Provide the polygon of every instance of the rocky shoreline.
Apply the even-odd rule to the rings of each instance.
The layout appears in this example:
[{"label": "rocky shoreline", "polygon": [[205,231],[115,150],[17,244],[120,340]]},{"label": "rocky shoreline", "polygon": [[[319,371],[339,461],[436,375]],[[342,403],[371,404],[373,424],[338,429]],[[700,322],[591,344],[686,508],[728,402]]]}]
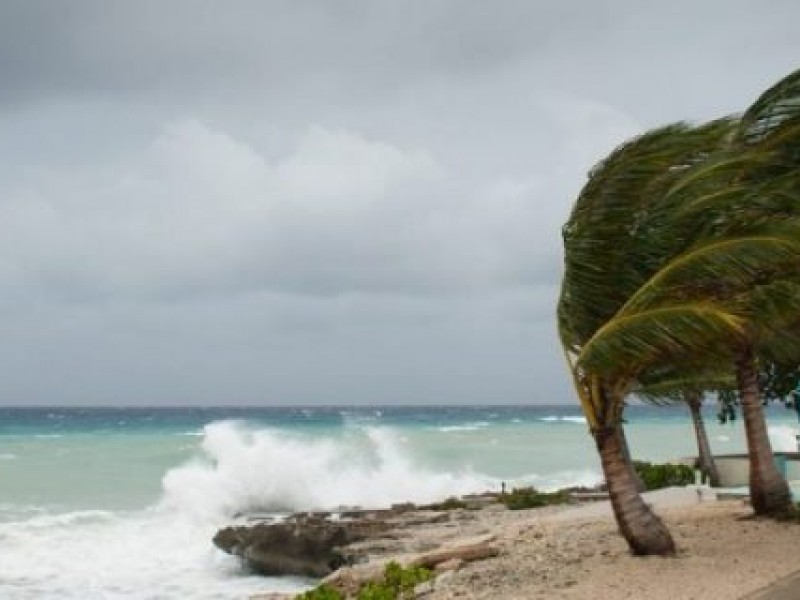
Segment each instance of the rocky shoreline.
[{"label": "rocky shoreline", "polygon": [[[595,600],[602,597],[617,600],[687,600],[736,600],[797,570],[795,561],[786,560],[796,552],[798,525],[751,518],[751,509],[740,501],[717,501],[712,490],[687,486],[644,494],[674,533],[679,551],[674,559],[632,557],[617,530],[607,500],[524,510],[512,510],[493,502],[474,509],[434,510],[425,508],[395,507],[395,511],[373,511],[376,519],[386,522],[387,528],[345,546],[344,556],[355,556],[356,563],[335,570],[323,579],[343,590],[352,590],[355,583],[379,575],[387,561],[396,560],[407,565],[423,556],[435,557],[435,578],[415,591],[426,600],[504,599],[509,600]],[[445,561],[445,550],[467,551],[468,546],[493,549],[480,559],[461,558]],[[370,518],[366,511],[349,515],[311,515],[332,520]],[[266,593],[253,596],[250,600],[291,600],[293,595]]]},{"label": "rocky shoreline", "polygon": [[[215,545],[227,553],[240,557],[248,570],[270,576],[297,575],[317,578],[346,595],[354,595],[363,584],[381,579],[386,564],[393,561],[405,567],[424,567],[433,571],[439,586],[447,579],[446,575],[459,570],[467,563],[494,557],[500,553],[496,535],[485,526],[487,519],[492,522],[503,520],[514,521],[527,511],[510,511],[499,499],[499,495],[488,493],[449,500],[438,504],[418,507],[411,504],[397,505],[385,510],[355,510],[338,513],[297,513],[277,522],[269,520],[225,528],[218,531],[213,540]],[[430,592],[432,584],[420,586],[419,595]],[[292,597],[271,594],[262,598],[283,598]],[[593,494],[603,495],[596,490],[583,490]]]}]

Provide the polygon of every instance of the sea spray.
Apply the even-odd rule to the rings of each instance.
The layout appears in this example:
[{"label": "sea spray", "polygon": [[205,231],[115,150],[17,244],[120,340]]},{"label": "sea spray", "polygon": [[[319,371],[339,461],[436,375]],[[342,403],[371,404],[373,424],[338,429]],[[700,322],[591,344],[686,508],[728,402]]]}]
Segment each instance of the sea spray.
[{"label": "sea spray", "polygon": [[237,560],[219,552],[209,543],[217,527],[227,523],[234,514],[251,510],[286,511],[347,505],[382,506],[405,500],[423,502],[483,489],[498,483],[494,479],[465,470],[458,473],[440,472],[420,466],[410,455],[398,432],[386,427],[348,427],[344,435],[312,436],[230,421],[209,424],[204,428],[198,456],[169,470],[163,477],[163,497],[153,506],[139,510],[88,510],[36,515],[0,523],[0,597],[18,600],[53,598],[74,600],[92,597],[115,599],[166,598],[242,598],[259,591],[302,590],[307,580],[256,577],[243,572]]},{"label": "sea spray", "polygon": [[319,438],[268,429],[255,430],[243,423],[223,422],[206,425],[204,439],[201,446],[204,456],[172,470],[165,476],[163,505],[210,518],[229,517],[233,514],[250,511],[268,511],[272,512],[335,508],[345,506],[379,507],[402,501],[429,502],[449,496],[492,489],[500,485],[496,479],[464,469],[456,473],[435,471],[415,463],[410,457],[398,433],[386,427],[362,427],[342,437]]},{"label": "sea spray", "polygon": [[3,541],[0,565],[0,598],[12,600],[42,599],[79,600],[90,598],[119,599],[151,599],[182,598],[204,599],[245,597],[266,588],[290,591],[301,589],[307,582],[296,579],[266,580],[243,573],[238,562],[213,548],[209,542],[214,530],[210,523],[203,523],[171,511],[151,509],[142,511],[85,511],[33,518],[25,521],[0,524],[0,537]]}]

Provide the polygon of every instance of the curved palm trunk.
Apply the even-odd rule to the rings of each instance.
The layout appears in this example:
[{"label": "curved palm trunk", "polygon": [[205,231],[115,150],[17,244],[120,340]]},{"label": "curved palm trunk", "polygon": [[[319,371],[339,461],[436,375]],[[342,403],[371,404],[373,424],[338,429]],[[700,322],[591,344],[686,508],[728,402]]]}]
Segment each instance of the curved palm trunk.
[{"label": "curved palm trunk", "polygon": [[713,487],[720,487],[720,482],[719,474],[711,451],[709,442],[703,420],[701,409],[702,402],[700,393],[692,392],[686,395],[686,401],[692,416],[697,442],[699,467],[704,478],[708,478],[709,484]]},{"label": "curved palm trunk", "polygon": [[643,481],[633,465],[633,461],[631,455],[627,439],[623,427],[616,428],[617,434],[620,438],[620,444],[621,444],[624,457],[629,466],[636,483],[636,488],[639,493],[644,493],[647,489]]},{"label": "curved palm trunk", "polygon": [[736,360],[736,372],[750,461],[750,497],[754,511],[757,515],[778,516],[791,509],[791,495],[788,485],[776,467],[768,435],[757,384],[757,375],[752,347],[745,347]]},{"label": "curved palm trunk", "polygon": [[662,522],[652,511],[639,494],[632,466],[626,457],[620,433],[621,426],[608,427],[594,431],[593,435],[599,452],[612,506],[620,531],[634,554],[641,555],[670,555],[675,553],[675,544],[669,532]]}]

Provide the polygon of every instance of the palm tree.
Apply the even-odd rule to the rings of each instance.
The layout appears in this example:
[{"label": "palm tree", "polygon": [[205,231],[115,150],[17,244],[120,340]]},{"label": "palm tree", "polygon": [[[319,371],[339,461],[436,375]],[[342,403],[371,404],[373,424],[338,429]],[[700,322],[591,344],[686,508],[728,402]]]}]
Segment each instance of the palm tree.
[{"label": "palm tree", "polygon": [[753,319],[746,342],[741,345],[736,360],[736,375],[750,459],[750,493],[751,503],[756,514],[771,516],[781,516],[792,509],[792,501],[790,489],[775,463],[763,413],[763,403],[758,381],[760,363],[767,363],[769,359],[789,357],[795,363],[800,357],[800,341],[794,333],[797,329],[788,327],[795,322],[800,311],[800,286],[795,278],[790,278],[757,287],[745,296],[745,304],[749,304],[749,313],[758,315],[758,319]]},{"label": "palm tree", "polygon": [[[769,475],[770,467],[760,451],[768,441],[759,403],[754,402],[746,373],[763,327],[754,324],[757,314],[753,306],[770,306],[774,299],[766,291],[781,271],[780,266],[800,266],[800,238],[796,224],[785,227],[763,218],[746,227],[733,228],[697,239],[698,228],[689,229],[692,235],[682,238],[674,216],[681,194],[658,192],[688,170],[705,168],[709,146],[697,144],[705,139],[718,143],[728,121],[692,130],[668,127],[646,135],[616,151],[593,172],[564,230],[566,268],[559,305],[559,328],[577,390],[601,457],[619,526],[635,553],[669,553],[675,548],[668,533],[634,491],[633,479],[618,432],[626,395],[642,372],[660,362],[706,355],[736,363],[745,411],[753,418],[746,420],[755,473]],[[782,479],[768,476],[753,479],[756,498],[761,488],[768,487],[764,502],[753,501],[757,512],[771,514],[789,497],[775,492]]]},{"label": "palm tree", "polygon": [[[795,71],[765,92],[743,115],[738,129],[729,146],[706,164],[694,167],[668,194],[677,197],[684,223],[692,223],[699,236],[709,238],[735,236],[754,226],[797,220],[800,210],[800,179],[797,168],[800,163],[800,71]],[[750,305],[751,325],[737,345],[734,360],[750,458],[750,489],[752,505],[756,514],[781,514],[790,507],[791,498],[788,486],[774,464],[757,383],[757,374],[761,358],[777,352],[787,354],[787,346],[795,364],[799,361],[795,336],[787,337],[775,324],[787,324],[798,311],[791,301],[798,299],[796,286],[782,299],[786,286],[797,280],[799,261],[790,255],[776,258],[770,265],[762,266],[745,291],[740,285],[712,291],[717,297],[726,295]],[[778,285],[763,285],[778,280]],[[767,319],[764,311],[772,312]],[[777,304],[782,312],[774,310]]]},{"label": "palm tree", "polygon": [[791,509],[791,493],[787,483],[775,464],[764,417],[758,387],[756,362],[752,346],[744,345],[736,361],[736,371],[750,461],[749,485],[751,503],[756,514],[765,515],[779,515],[784,514]]},{"label": "palm tree", "polygon": [[698,465],[705,481],[706,479],[711,487],[720,487],[720,476],[710,446],[702,415],[702,394],[696,390],[690,390],[684,394],[684,400],[689,408],[691,414],[697,442],[698,450]]},{"label": "palm tree", "polygon": [[[693,231],[696,239],[717,240],[720,245],[738,245],[752,253],[754,238],[764,235],[764,241],[784,222],[797,223],[800,208],[800,71],[795,71],[770,88],[745,112],[728,143],[711,157],[687,170],[667,194],[670,206],[677,206],[676,221]],[[774,253],[773,258],[731,253],[727,260],[752,262],[744,279],[737,279],[746,269],[738,269],[737,278],[721,277],[708,288],[694,290],[718,301],[740,305],[733,310],[747,315],[749,323],[734,343],[733,356],[749,451],[751,500],[756,514],[770,515],[784,513],[790,506],[791,498],[788,486],[774,464],[756,379],[759,363],[775,353],[790,357],[789,362],[800,362],[796,335],[786,336],[784,330],[798,312],[798,272],[800,264],[794,248],[800,235],[788,230],[774,238],[772,244],[759,244],[763,250]]]},{"label": "palm tree", "polygon": [[[593,170],[564,228],[565,270],[558,310],[559,331],[581,404],[599,451],[620,529],[635,553],[670,553],[675,547],[668,532],[636,494],[630,461],[626,461],[620,423],[626,394],[658,366],[708,358],[735,366],[751,457],[751,494],[756,513],[775,514],[788,504],[788,489],[775,468],[755,383],[758,355],[785,349],[777,325],[798,312],[800,272],[800,175],[800,75],[798,71],[769,90],[739,120],[727,118],[694,128],[680,123],[650,132],[616,150]],[[794,285],[794,295],[785,292]]]},{"label": "palm tree", "polygon": [[[578,395],[599,452],[617,522],[632,551],[637,554],[669,554],[675,551],[674,541],[661,521],[643,501],[638,492],[633,469],[626,455],[621,421],[625,398],[632,386],[636,371],[619,367],[633,366],[644,353],[653,359],[682,347],[701,346],[720,337],[720,333],[739,326],[737,318],[707,303],[697,302],[661,307],[615,317],[637,291],[670,258],[691,242],[678,231],[666,231],[663,224],[669,221],[671,207],[660,201],[677,176],[712,153],[731,132],[732,122],[729,118],[694,129],[682,123],[654,130],[620,147],[593,170],[563,230],[565,249],[565,271],[558,308],[559,331]],[[666,323],[676,326],[672,333]]]},{"label": "palm tree", "polygon": [[704,479],[713,487],[718,487],[720,483],[719,473],[710,446],[702,414],[702,404],[703,396],[706,391],[728,390],[735,386],[735,382],[729,369],[720,368],[719,364],[699,365],[695,362],[692,366],[671,364],[657,368],[649,369],[647,373],[639,377],[640,388],[635,391],[639,398],[657,405],[683,403],[688,407],[693,423],[698,451],[698,466]]},{"label": "palm tree", "polygon": [[[778,220],[798,216],[798,193],[800,189],[798,170],[800,163],[800,69],[790,74],[763,93],[742,117],[738,145],[756,157],[739,179],[772,188],[765,198],[772,201],[765,207],[763,201],[754,212],[763,218]],[[763,415],[757,380],[756,343],[750,343],[741,348],[736,363],[742,409],[750,455],[750,492],[752,505],[757,514],[782,514],[791,508],[791,495],[787,484],[775,465]],[[776,286],[765,286],[757,292],[785,292],[785,298],[767,293],[769,303],[766,308],[773,310],[766,322],[773,324],[773,336],[767,336],[766,352],[787,351],[797,357],[796,340],[782,336],[783,329],[797,312],[795,304],[799,289],[792,279],[797,273],[797,264],[793,263],[788,270],[789,279]],[[754,302],[756,310],[765,311],[765,302]],[[776,310],[776,302],[780,304],[780,300],[787,300]]]},{"label": "palm tree", "polygon": [[[756,352],[781,352],[800,356],[794,336],[777,335],[800,311],[800,286],[792,275],[782,280],[778,274],[800,266],[800,228],[797,223],[780,224],[740,233],[739,237],[704,240],[671,260],[637,290],[612,318],[583,347],[575,364],[596,373],[626,373],[627,380],[647,381],[648,369],[663,370],[663,363],[674,366],[691,359],[703,364],[709,361],[727,361],[734,364],[745,424],[751,467],[751,501],[756,514],[781,515],[789,509],[791,499],[788,486],[774,464],[757,385]],[[721,326],[714,331],[714,320]],[[701,308],[706,311],[705,317],[698,312]]]}]

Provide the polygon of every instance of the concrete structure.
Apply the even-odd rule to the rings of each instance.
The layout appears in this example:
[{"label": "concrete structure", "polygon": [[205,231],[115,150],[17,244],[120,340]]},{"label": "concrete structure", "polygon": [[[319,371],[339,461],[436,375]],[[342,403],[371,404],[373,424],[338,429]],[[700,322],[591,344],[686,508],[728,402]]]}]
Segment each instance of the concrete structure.
[{"label": "concrete structure", "polygon": [[[749,485],[749,463],[747,454],[732,454],[730,455],[716,455],[714,459],[720,476],[721,487],[740,487]],[[781,472],[789,482],[800,481],[800,453],[776,452],[775,457],[776,463]]]}]

